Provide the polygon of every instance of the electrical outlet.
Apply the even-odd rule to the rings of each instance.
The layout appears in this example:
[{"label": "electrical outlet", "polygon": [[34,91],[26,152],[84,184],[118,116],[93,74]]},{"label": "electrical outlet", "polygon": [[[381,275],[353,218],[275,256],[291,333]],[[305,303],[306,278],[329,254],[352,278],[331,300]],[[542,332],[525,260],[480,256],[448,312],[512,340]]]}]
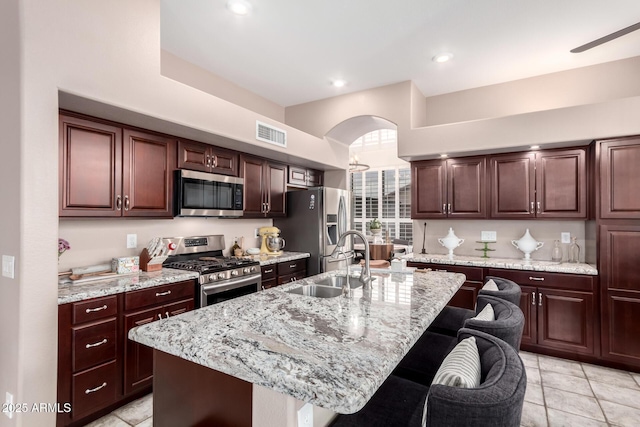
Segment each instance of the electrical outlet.
[{"label": "electrical outlet", "polygon": [[127,234],[127,248],[133,248],[133,249],[137,248],[137,234]]},{"label": "electrical outlet", "polygon": [[561,235],[561,243],[570,243],[570,239],[571,235],[569,232],[562,232]]},{"label": "electrical outlet", "polygon": [[299,409],[297,414],[298,416],[298,420],[297,427],[313,427],[313,407],[310,403],[306,403],[303,407]]},{"label": "electrical outlet", "polygon": [[484,241],[496,241],[497,239],[497,232],[495,231],[481,231],[481,240]]},{"label": "electrical outlet", "polygon": [[3,255],[2,258],[2,276],[13,279],[15,275],[15,257],[13,256]]},{"label": "electrical outlet", "polygon": [[7,392],[6,393],[5,405],[3,409],[3,413],[9,418],[12,419],[13,417],[13,396],[11,393]]},{"label": "electrical outlet", "polygon": [[259,230],[259,228],[256,228],[255,231],[255,237],[258,238],[260,237]]}]

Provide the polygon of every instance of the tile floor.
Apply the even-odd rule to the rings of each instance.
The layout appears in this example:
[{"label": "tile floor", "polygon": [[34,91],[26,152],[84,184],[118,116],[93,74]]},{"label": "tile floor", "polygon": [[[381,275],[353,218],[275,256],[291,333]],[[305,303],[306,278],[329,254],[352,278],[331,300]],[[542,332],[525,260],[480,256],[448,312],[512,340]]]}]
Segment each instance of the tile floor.
[{"label": "tile floor", "polygon": [[[528,380],[521,422],[521,427],[592,426],[640,426],[640,374],[623,371],[525,352],[520,354],[526,368]],[[91,427],[152,427],[152,395],[150,394],[129,404],[90,424]]]}]

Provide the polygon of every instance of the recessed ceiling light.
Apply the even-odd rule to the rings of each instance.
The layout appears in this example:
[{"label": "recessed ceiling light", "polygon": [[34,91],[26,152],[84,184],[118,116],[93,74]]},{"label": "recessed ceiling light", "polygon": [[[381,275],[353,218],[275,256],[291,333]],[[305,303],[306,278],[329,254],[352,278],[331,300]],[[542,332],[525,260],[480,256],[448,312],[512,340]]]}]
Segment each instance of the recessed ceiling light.
[{"label": "recessed ceiling light", "polygon": [[341,79],[336,79],[338,80],[334,80],[332,83],[333,86],[339,88],[343,87],[346,85],[346,81]]},{"label": "recessed ceiling light", "polygon": [[251,11],[252,7],[248,1],[244,0],[229,0],[225,6],[233,13],[241,16],[246,15]]},{"label": "recessed ceiling light", "polygon": [[540,146],[538,145],[533,145],[529,147],[531,148],[529,149],[536,150],[540,148]]},{"label": "recessed ceiling light", "polygon": [[453,53],[444,52],[436,55],[431,59],[435,62],[440,63],[446,62],[453,58]]}]

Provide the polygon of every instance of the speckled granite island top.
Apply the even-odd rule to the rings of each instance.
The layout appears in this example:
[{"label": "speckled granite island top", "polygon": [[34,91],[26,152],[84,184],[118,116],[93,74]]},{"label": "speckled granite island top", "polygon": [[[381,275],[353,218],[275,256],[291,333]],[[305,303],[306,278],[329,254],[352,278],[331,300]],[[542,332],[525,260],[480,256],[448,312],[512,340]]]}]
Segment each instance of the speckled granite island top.
[{"label": "speckled granite island top", "polygon": [[542,261],[534,260],[526,261],[523,259],[501,258],[491,258],[487,259],[479,257],[454,255],[453,259],[449,259],[448,255],[438,254],[420,254],[414,253],[403,256],[407,261],[439,264],[496,268],[533,271],[563,273],[593,275],[599,275],[597,270],[593,265],[582,263],[559,263],[548,261]]},{"label": "speckled granite island top", "polygon": [[283,262],[287,262],[310,257],[309,253],[283,251],[281,255],[275,256],[269,256],[263,259],[259,256],[254,256],[253,258],[259,261],[261,266],[269,265],[278,263]]},{"label": "speckled granite island top", "polygon": [[336,273],[323,274],[214,305],[132,329],[129,334],[130,339],[184,359],[339,413],[354,413],[363,407],[465,280],[465,275],[444,272],[376,274],[372,289],[366,296],[361,287],[354,290],[353,298],[335,297],[326,299],[287,293],[286,291]]},{"label": "speckled granite island top", "polygon": [[142,272],[138,275],[126,275],[122,277],[83,283],[75,285],[69,284],[63,285],[59,285],[58,300],[59,305],[88,299],[157,286],[189,280],[197,279],[200,275],[196,272],[165,268],[160,271],[154,272]]}]

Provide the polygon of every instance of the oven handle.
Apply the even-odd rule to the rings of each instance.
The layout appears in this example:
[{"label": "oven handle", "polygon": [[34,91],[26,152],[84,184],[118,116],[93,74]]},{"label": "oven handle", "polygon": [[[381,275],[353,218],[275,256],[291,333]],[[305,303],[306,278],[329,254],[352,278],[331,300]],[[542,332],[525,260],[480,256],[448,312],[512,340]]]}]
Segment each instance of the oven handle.
[{"label": "oven handle", "polygon": [[251,285],[255,285],[256,291],[260,289],[261,281],[261,274],[254,274],[252,275],[244,276],[237,278],[233,278],[200,286],[201,303],[201,307],[206,306],[206,297],[215,294],[234,289]]}]

